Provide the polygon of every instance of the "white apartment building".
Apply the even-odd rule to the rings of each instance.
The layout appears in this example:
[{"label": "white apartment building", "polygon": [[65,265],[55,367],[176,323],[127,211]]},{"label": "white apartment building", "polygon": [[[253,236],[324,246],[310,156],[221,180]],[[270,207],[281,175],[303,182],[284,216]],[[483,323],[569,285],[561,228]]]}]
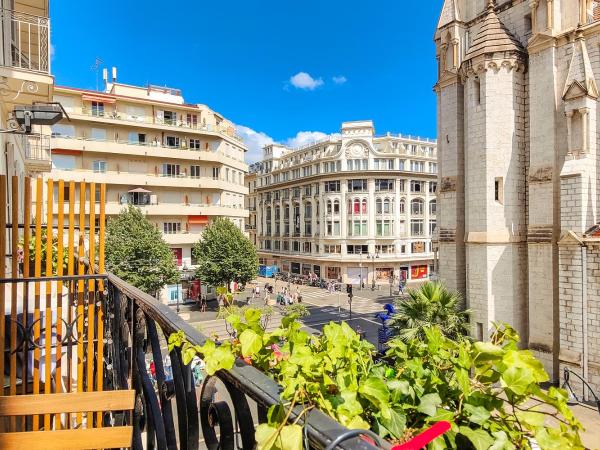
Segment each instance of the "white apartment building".
[{"label": "white apartment building", "polygon": [[[113,78],[102,92],[55,86],[53,99],[63,106],[69,117],[52,127],[52,172],[47,176],[57,179],[102,183],[106,184],[106,214],[117,215],[126,205],[136,205],[163,234],[164,238],[171,247],[178,265],[182,269],[191,269],[195,264],[191,249],[211,219],[220,216],[230,218],[241,230],[249,213],[244,206],[244,197],[249,193],[243,180],[248,169],[244,159],[247,148],[235,134],[233,124],[205,105],[186,103],[180,90],[157,86],[137,87],[116,82],[116,70],[113,68]],[[185,296],[185,286],[179,284],[167,287],[165,293],[166,301]]]},{"label": "white apartment building", "polygon": [[314,273],[323,278],[340,280],[345,283],[388,284],[394,280],[421,281],[427,279],[433,271],[434,252],[430,241],[436,227],[437,147],[436,141],[388,134],[377,138],[372,121],[343,122],[341,134],[298,149],[291,149],[275,144],[264,147],[264,161],[252,167],[256,174],[256,188],[249,205],[256,205],[256,222],[249,225],[255,226],[261,264],[277,265],[280,271],[301,274]]}]

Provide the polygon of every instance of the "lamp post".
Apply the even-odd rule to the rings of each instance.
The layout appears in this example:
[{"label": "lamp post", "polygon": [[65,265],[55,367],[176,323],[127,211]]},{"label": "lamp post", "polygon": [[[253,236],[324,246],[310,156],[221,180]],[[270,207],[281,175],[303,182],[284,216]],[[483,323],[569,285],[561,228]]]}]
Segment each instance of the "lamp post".
[{"label": "lamp post", "polygon": [[372,280],[371,288],[373,292],[374,291],[376,282],[375,281],[375,260],[379,258],[379,252],[377,251],[373,254],[369,254],[367,258],[372,260],[373,269]]}]

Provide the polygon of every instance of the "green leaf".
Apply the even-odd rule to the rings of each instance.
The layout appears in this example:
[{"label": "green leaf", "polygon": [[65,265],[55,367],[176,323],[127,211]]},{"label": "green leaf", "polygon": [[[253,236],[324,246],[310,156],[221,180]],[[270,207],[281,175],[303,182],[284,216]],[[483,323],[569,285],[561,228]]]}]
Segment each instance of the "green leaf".
[{"label": "green leaf", "polygon": [[303,430],[301,426],[296,424],[291,425],[287,425],[283,427],[280,433],[280,437],[281,447],[282,450],[303,450]]},{"label": "green leaf", "polygon": [[417,410],[422,413],[429,416],[434,416],[436,413],[437,407],[441,405],[442,401],[438,393],[431,393],[425,395],[421,397],[419,406],[418,406]]},{"label": "green leaf", "polygon": [[369,423],[367,422],[359,416],[355,416],[349,423],[346,424],[346,428],[351,429],[368,430],[371,428]]},{"label": "green leaf", "polygon": [[487,450],[494,444],[495,440],[485,431],[481,429],[474,430],[470,428],[465,426],[460,426],[460,433],[468,439],[472,443],[476,450]]},{"label": "green leaf", "polygon": [[205,358],[206,370],[208,375],[213,375],[219,370],[230,370],[233,366],[235,362],[235,357],[230,347],[225,347],[227,346],[223,345],[214,350],[210,356]]},{"label": "green leaf", "polygon": [[262,349],[262,337],[254,331],[250,329],[246,329],[239,337],[241,345],[242,356],[246,357],[255,355],[257,353]]},{"label": "green leaf", "polygon": [[256,428],[255,433],[255,439],[257,443],[257,450],[269,450],[275,447],[275,443],[277,439],[277,428],[274,427],[267,424],[261,424]]},{"label": "green leaf", "polygon": [[476,342],[474,345],[477,361],[480,362],[486,360],[497,360],[501,359],[505,351],[500,347],[489,342]]},{"label": "green leaf", "polygon": [[487,409],[481,406],[474,406],[470,404],[465,404],[463,410],[469,414],[469,420],[474,423],[481,425],[489,419],[491,414]]},{"label": "green leaf", "polygon": [[387,405],[389,397],[389,392],[387,387],[384,381],[380,379],[371,377],[359,386],[359,393],[372,402],[375,406],[380,406],[383,404]]},{"label": "green leaf", "polygon": [[191,364],[190,363],[196,355],[197,353],[195,349],[191,346],[186,346],[182,351],[182,356],[183,364],[187,366],[187,365]]},{"label": "green leaf", "polygon": [[511,443],[508,436],[506,432],[501,430],[502,431],[497,431],[492,433],[495,439],[494,443],[489,450],[514,450],[515,446]]},{"label": "green leaf", "polygon": [[400,439],[403,435],[406,428],[406,417],[404,414],[393,409],[391,409],[389,419],[383,418],[381,420],[382,425],[390,432],[395,439]]},{"label": "green leaf", "polygon": [[535,380],[530,369],[527,369],[513,366],[508,368],[502,375],[501,378],[502,384],[509,390],[518,395],[525,395],[527,392],[529,387]]}]

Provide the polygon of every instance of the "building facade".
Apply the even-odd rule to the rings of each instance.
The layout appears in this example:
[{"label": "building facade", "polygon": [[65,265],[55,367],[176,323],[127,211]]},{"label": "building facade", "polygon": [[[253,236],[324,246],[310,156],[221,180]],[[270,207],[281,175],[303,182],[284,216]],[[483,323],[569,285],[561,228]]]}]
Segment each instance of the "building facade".
[{"label": "building facade", "polygon": [[449,286],[466,293],[467,306],[473,310],[474,335],[486,339],[494,321],[511,323],[519,332],[523,341],[542,361],[555,381],[566,367],[576,371],[600,388],[600,291],[598,287],[598,246],[593,227],[598,223],[599,180],[598,175],[598,77],[600,73],[600,10],[596,1],[586,0],[445,0],[435,36],[439,61],[438,99],[440,170],[439,254],[440,276]]},{"label": "building facade", "polygon": [[0,174],[7,175],[8,182],[7,191],[10,204],[10,176],[17,175],[22,186],[24,176],[34,176],[39,173],[50,170],[50,127],[34,125],[30,133],[26,134],[15,122],[12,115],[16,106],[51,102],[54,79],[50,71],[50,25],[48,0],[24,0],[16,2],[9,0],[0,0],[0,147],[1,151],[0,166]]},{"label": "building facade", "polygon": [[372,121],[344,122],[340,134],[298,149],[290,149],[276,144],[265,147],[263,160],[256,167],[256,231],[261,264],[277,265],[280,271],[306,275],[313,273],[323,278],[356,284],[390,284],[393,280],[422,281],[429,277],[433,269],[433,251],[430,240],[436,226],[437,152],[436,141],[389,135],[376,138]]},{"label": "building facade", "polygon": [[[248,168],[245,162],[246,147],[235,134],[233,124],[204,105],[185,103],[180,90],[153,86],[139,87],[116,82],[116,70],[113,68],[113,78],[102,92],[55,86],[53,99],[63,106],[69,117],[52,127],[52,170],[48,177],[106,184],[106,212],[108,216],[117,214],[129,204],[138,207],[163,234],[164,239],[171,247],[179,268],[185,271],[196,266],[191,247],[199,240],[204,229],[214,217],[228,217],[242,230],[248,214],[243,201],[248,192],[244,179]],[[164,295],[168,301],[186,296],[181,284],[166,287]]]},{"label": "building facade", "polygon": [[249,216],[245,227],[248,237],[254,246],[258,249],[257,226],[257,184],[258,174],[261,167],[261,163],[254,163],[249,166],[249,171],[245,179],[248,190],[248,195],[246,198],[246,209],[248,210]]}]

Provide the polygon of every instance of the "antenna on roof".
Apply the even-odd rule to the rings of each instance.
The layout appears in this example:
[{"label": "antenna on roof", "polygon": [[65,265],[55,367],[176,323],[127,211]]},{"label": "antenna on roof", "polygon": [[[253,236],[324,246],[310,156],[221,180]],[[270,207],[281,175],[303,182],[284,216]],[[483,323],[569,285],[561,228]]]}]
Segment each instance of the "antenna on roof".
[{"label": "antenna on roof", "polygon": [[103,62],[99,57],[96,57],[94,64],[90,67],[90,70],[94,71],[96,74],[96,89],[98,92],[99,88],[99,77],[98,79],[99,71],[100,67]]}]

